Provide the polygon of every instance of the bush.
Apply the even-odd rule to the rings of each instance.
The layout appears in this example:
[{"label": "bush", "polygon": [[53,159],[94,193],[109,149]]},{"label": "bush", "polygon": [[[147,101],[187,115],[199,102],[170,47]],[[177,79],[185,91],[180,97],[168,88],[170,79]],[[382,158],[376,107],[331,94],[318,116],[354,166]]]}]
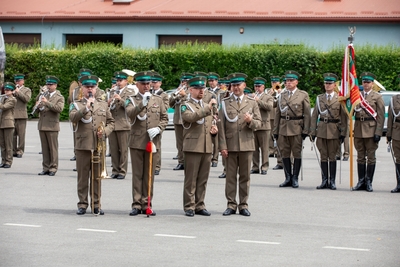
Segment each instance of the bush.
[{"label": "bush", "polygon": [[[212,72],[217,72],[222,78],[233,72],[242,72],[248,75],[247,86],[253,87],[252,78],[258,76],[268,78],[272,75],[282,76],[286,70],[295,70],[301,74],[298,87],[310,93],[311,103],[314,104],[316,95],[320,94],[324,88],[322,74],[326,72],[334,72],[340,76],[344,52],[344,47],[336,47],[327,52],[322,52],[312,47],[291,45],[221,46],[216,44],[204,45],[195,43],[179,44],[173,47],[169,46],[158,49],[142,49],[124,48],[111,44],[94,43],[73,47],[69,47],[62,50],[47,48],[33,47],[26,49],[13,45],[6,45],[7,61],[5,76],[6,81],[12,81],[14,73],[26,73],[25,84],[33,90],[33,97],[28,106],[29,112],[34,104],[34,98],[38,93],[39,87],[44,85],[46,75],[55,75],[61,80],[58,88],[67,100],[69,92],[69,86],[72,81],[77,80],[77,74],[80,68],[88,68],[104,80],[99,87],[104,89],[110,86],[112,76],[114,72],[124,69],[130,69],[136,71],[154,70],[160,73],[164,78],[162,87],[167,90],[178,86],[180,73],[197,71]],[[356,66],[358,75],[364,71],[373,72],[381,83],[389,90],[399,90],[397,76],[400,71],[400,48],[391,46],[377,47],[355,45],[356,53]],[[66,105],[61,115],[62,120],[68,120],[68,106]]]}]

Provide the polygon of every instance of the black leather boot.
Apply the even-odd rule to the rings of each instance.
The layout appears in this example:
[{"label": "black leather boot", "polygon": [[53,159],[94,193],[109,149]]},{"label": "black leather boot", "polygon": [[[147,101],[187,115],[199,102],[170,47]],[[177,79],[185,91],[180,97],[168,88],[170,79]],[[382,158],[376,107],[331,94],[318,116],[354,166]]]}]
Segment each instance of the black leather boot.
[{"label": "black leather boot", "polygon": [[371,192],[373,192],[372,184],[375,168],[376,165],[374,164],[368,164],[367,167],[367,171],[365,181],[366,179],[366,191]]},{"label": "black leather boot", "polygon": [[336,186],[335,182],[336,176],[337,165],[337,161],[330,161],[329,164],[330,180],[330,184],[329,188],[332,190],[336,190]]},{"label": "black leather boot", "polygon": [[328,162],[321,162],[322,177],[322,181],[321,185],[316,187],[316,189],[324,189],[328,188]]},{"label": "black leather boot", "polygon": [[391,190],[391,193],[400,193],[400,164],[396,164],[396,173],[397,183],[397,187],[395,189]]},{"label": "black leather boot", "polygon": [[294,161],[293,173],[292,180],[292,187],[294,188],[298,188],[299,186],[298,182],[298,178],[301,166],[301,158],[295,158]]},{"label": "black leather boot", "polygon": [[366,189],[365,188],[365,180],[366,170],[366,166],[367,165],[358,163],[357,165],[358,173],[358,182],[356,186],[352,188],[353,191],[362,190]]},{"label": "black leather boot", "polygon": [[293,185],[291,184],[292,170],[291,162],[290,158],[282,158],[283,166],[284,166],[285,180],[282,184],[279,185],[279,187],[287,187]]}]

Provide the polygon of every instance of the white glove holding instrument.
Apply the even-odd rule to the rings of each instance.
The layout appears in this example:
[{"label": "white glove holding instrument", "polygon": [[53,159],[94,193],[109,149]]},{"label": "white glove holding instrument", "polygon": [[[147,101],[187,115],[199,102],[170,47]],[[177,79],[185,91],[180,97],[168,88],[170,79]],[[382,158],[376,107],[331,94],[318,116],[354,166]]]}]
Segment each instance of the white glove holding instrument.
[{"label": "white glove holding instrument", "polygon": [[161,132],[161,129],[158,127],[153,127],[155,128],[151,128],[147,130],[148,134],[149,134],[150,140],[154,140],[152,139]]},{"label": "white glove holding instrument", "polygon": [[151,93],[149,92],[145,92],[145,94],[143,96],[143,106],[147,106],[148,103],[150,99],[151,95]]}]

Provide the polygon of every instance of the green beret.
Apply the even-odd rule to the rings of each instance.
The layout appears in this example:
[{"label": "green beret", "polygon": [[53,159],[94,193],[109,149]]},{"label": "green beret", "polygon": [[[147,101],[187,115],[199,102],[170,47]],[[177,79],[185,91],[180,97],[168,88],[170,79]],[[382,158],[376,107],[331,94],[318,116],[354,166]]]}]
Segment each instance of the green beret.
[{"label": "green beret", "polygon": [[324,80],[325,81],[331,81],[336,82],[338,80],[338,76],[333,73],[325,73],[323,74]]},{"label": "green beret", "polygon": [[362,80],[374,81],[376,78],[376,77],[373,73],[367,72],[362,72],[360,76]]},{"label": "green beret", "polygon": [[204,72],[197,71],[193,73],[196,75],[194,76],[199,77],[206,77],[207,79],[208,75],[208,74]]},{"label": "green beret", "polygon": [[195,75],[191,73],[182,73],[180,79],[181,80],[188,80],[194,77]]},{"label": "green beret", "polygon": [[272,76],[270,77],[271,81],[272,82],[280,82],[280,77],[278,76]]},{"label": "green beret", "polygon": [[189,87],[200,88],[198,89],[202,88],[205,88],[206,84],[206,77],[202,76],[200,76],[192,78],[188,81]]},{"label": "green beret", "polygon": [[208,77],[206,77],[210,80],[219,80],[219,75],[217,73],[211,72],[209,74],[208,72]]},{"label": "green beret", "polygon": [[247,77],[247,75],[242,73],[233,73],[229,75],[228,74],[228,79],[229,79],[231,84],[239,84],[243,82],[245,82],[245,80]]},{"label": "green beret", "polygon": [[254,79],[253,77],[254,84],[258,84],[265,85],[266,81],[267,83],[266,79],[265,79],[261,77],[255,77]]},{"label": "green beret", "polygon": [[79,81],[83,86],[96,86],[99,80],[99,78],[97,76],[93,75],[85,75],[81,77]]},{"label": "green beret", "polygon": [[46,84],[57,84],[59,83],[59,79],[58,78],[54,76],[48,76],[50,75],[46,76]]},{"label": "green beret", "polygon": [[142,71],[144,72],[139,72],[134,75],[134,79],[138,82],[151,82],[153,76],[153,72],[149,71]]},{"label": "green beret", "polygon": [[25,75],[23,74],[14,74],[14,80],[16,81],[24,79]]},{"label": "green beret", "polygon": [[5,82],[4,85],[4,90],[8,90],[13,91],[15,90],[15,84],[11,82]]},{"label": "green beret", "polygon": [[291,70],[287,71],[286,70],[285,75],[286,79],[294,79],[298,80],[300,76],[300,74],[298,72]]}]

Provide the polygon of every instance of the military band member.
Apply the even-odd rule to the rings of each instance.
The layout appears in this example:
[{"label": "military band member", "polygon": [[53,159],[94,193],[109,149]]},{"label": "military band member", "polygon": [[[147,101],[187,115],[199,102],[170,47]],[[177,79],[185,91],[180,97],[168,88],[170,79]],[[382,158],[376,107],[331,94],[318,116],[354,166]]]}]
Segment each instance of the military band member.
[{"label": "military band member", "polygon": [[[219,109],[221,107],[221,103],[222,99],[223,99],[230,96],[231,95],[231,91],[230,80],[226,77],[219,79],[220,89],[219,93],[217,96]],[[222,174],[217,177],[219,178],[226,178],[226,160],[224,157],[220,157],[222,158],[223,172]]]},{"label": "military band member", "polygon": [[182,117],[184,130],[183,135],[184,135],[183,148],[186,166],[184,172],[185,173],[183,199],[183,205],[186,216],[193,217],[195,214],[208,216],[212,215],[207,210],[204,202],[209,174],[212,152],[212,135],[216,135],[218,131],[215,124],[216,122],[212,116],[216,108],[217,100],[212,98],[208,104],[202,101],[203,95],[205,91],[206,77],[196,77],[188,80],[190,94],[191,98],[186,103],[181,106]]},{"label": "military band member", "polygon": [[[220,89],[218,85],[219,77],[218,73],[210,72],[207,77],[207,81],[209,86],[208,90],[214,94],[218,101],[218,97]],[[218,165],[219,150],[218,149],[218,139],[217,135],[212,135],[212,143],[213,149],[212,156],[211,167],[217,167]]]},{"label": "military band member", "polygon": [[[286,82],[285,80],[286,89],[279,97],[277,103],[277,110],[274,125],[274,138],[277,139],[278,146],[281,153],[285,175],[285,181],[278,186],[283,187],[291,186],[296,189],[299,185],[298,178],[302,162],[302,148],[303,140],[307,137],[309,132],[311,115],[310,110],[310,100],[307,92],[297,88],[298,80],[300,76],[296,71],[287,71],[285,74]],[[293,171],[292,168],[291,159],[290,159],[292,153],[294,158]]]},{"label": "military band member", "polygon": [[382,97],[379,93],[372,90],[373,82],[375,79],[375,75],[368,72],[361,73],[362,84],[364,89],[363,96],[368,106],[359,103],[355,108],[354,145],[357,151],[357,157],[358,181],[357,185],[352,190],[362,190],[364,189],[369,192],[373,192],[372,184],[376,163],[375,151],[377,150],[382,134],[385,116],[385,109]]},{"label": "military band member", "polygon": [[128,88],[128,75],[124,72],[115,72],[114,76],[117,80],[117,85],[114,91],[111,92],[108,102],[111,113],[115,121],[114,129],[109,138],[111,155],[112,169],[111,178],[118,179],[124,179],[126,175],[128,167],[128,145],[131,125],[126,114],[124,105],[125,101],[129,96],[133,96],[135,93],[133,89]]},{"label": "military band member", "polygon": [[[97,151],[97,144],[105,136],[109,136],[114,127],[114,121],[108,108],[107,102],[99,100],[94,97],[98,88],[98,77],[93,75],[85,75],[80,78],[80,82],[82,87],[82,99],[77,100],[70,104],[69,111],[69,119],[76,124],[77,130],[75,134],[76,141],[75,144],[77,175],[77,192],[79,201],[77,204],[77,215],[84,215],[89,205],[88,196],[88,190],[93,191],[93,199],[91,200],[94,205],[92,208],[94,214],[100,215],[104,215],[104,211],[101,208],[100,200],[101,196],[101,179],[99,179],[102,166],[99,167],[92,165],[92,157],[100,157],[101,152]],[[98,127],[104,122],[104,128]],[[93,174],[94,181],[90,178]]]},{"label": "military band member", "polygon": [[14,110],[17,103],[17,99],[13,96],[13,92],[15,89],[15,84],[7,81],[4,85],[4,90],[5,94],[0,98],[0,139],[1,157],[1,161],[0,168],[10,168],[12,164],[13,160],[13,144],[14,122]]},{"label": "military band member", "polygon": [[[152,94],[157,95],[161,97],[164,103],[166,110],[168,110],[169,106],[169,98],[167,93],[161,88],[163,77],[159,74],[157,72],[153,72],[153,74],[151,82]],[[159,159],[155,167],[155,175],[159,175],[161,168],[161,146],[160,144],[160,149],[158,149],[156,153],[158,154],[157,157]]]},{"label": "military band member", "polygon": [[183,144],[183,130],[181,117],[180,112],[180,107],[182,103],[184,103],[187,97],[186,90],[187,92],[187,81],[195,76],[194,74],[188,73],[182,73],[180,80],[181,82],[175,93],[170,96],[169,103],[170,108],[174,108],[174,115],[173,119],[175,136],[176,140],[176,147],[178,151],[178,165],[172,170],[184,170]]},{"label": "military band member", "polygon": [[59,79],[54,76],[46,76],[46,85],[47,91],[42,95],[37,95],[36,102],[37,108],[34,113],[40,113],[39,117],[38,128],[41,142],[42,156],[43,159],[42,164],[42,171],[37,175],[45,175],[54,176],[58,169],[58,136],[60,129],[59,121],[60,115],[64,107],[64,98],[57,89]]},{"label": "military band member", "polygon": [[[132,166],[132,193],[133,203],[132,201],[130,216],[135,216],[139,214],[146,214],[146,210],[148,203],[149,167],[150,161],[149,152],[146,151],[146,145],[152,139],[158,151],[161,144],[161,135],[168,123],[168,117],[164,102],[161,97],[150,93],[150,85],[152,78],[152,72],[140,72],[135,74],[136,85],[139,91],[137,95],[127,99],[125,103],[126,112],[132,122],[130,134],[131,135],[129,144]],[[153,189],[155,164],[152,163],[151,176],[151,201],[153,198]],[[153,156],[153,162],[156,163],[158,160],[158,155],[156,152]],[[156,215],[153,211],[152,215]]]},{"label": "military band member", "polygon": [[322,172],[322,182],[320,186],[317,186],[317,189],[323,189],[328,188],[336,191],[336,186],[335,182],[337,165],[336,162],[336,153],[341,143],[343,143],[347,131],[348,119],[346,112],[338,99],[338,95],[334,90],[338,76],[332,73],[323,73],[324,81],[325,93],[317,96],[315,108],[314,108],[311,119],[310,134],[312,143],[316,139],[316,143],[320,154],[321,160],[320,165]]},{"label": "military band member", "polygon": [[[392,146],[393,152],[395,159],[395,170],[396,175],[397,185],[390,193],[400,193],[400,94],[396,95],[393,95],[390,102],[388,110],[387,135],[386,133],[387,143],[392,142]],[[398,75],[398,79],[400,82],[400,75]]]},{"label": "military band member", "polygon": [[22,158],[23,153],[24,155],[25,143],[26,125],[28,116],[27,109],[27,104],[31,98],[31,89],[24,86],[25,79],[24,81],[25,74],[14,74],[14,81],[16,86],[13,94],[17,101],[17,103],[14,109],[14,115],[15,125],[13,141],[13,155],[18,158]]},{"label": "military band member", "polygon": [[[273,109],[273,97],[265,92],[265,86],[266,80],[261,77],[253,77],[255,92],[254,98],[259,108],[261,116],[261,126],[254,131],[255,150],[253,153],[252,160],[253,164],[251,170],[252,174],[261,172],[262,175],[266,175],[269,167],[269,141],[271,134],[270,117],[270,113]],[[260,160],[260,152],[261,154],[261,163]]]},{"label": "military band member", "polygon": [[[235,214],[238,208],[240,214],[244,216],[250,216],[247,203],[249,195],[250,179],[250,174],[252,155],[255,149],[254,144],[254,136],[253,131],[257,129],[261,126],[261,115],[257,104],[255,100],[244,95],[244,90],[246,86],[245,80],[247,75],[240,73],[234,73],[228,76],[230,80],[233,94],[229,97],[222,100],[219,116],[220,121],[218,125],[219,131],[219,147],[222,157],[226,157],[226,174],[225,193],[227,200],[227,208],[223,213],[224,216]],[[239,203],[236,198],[238,183],[239,185]]]}]

